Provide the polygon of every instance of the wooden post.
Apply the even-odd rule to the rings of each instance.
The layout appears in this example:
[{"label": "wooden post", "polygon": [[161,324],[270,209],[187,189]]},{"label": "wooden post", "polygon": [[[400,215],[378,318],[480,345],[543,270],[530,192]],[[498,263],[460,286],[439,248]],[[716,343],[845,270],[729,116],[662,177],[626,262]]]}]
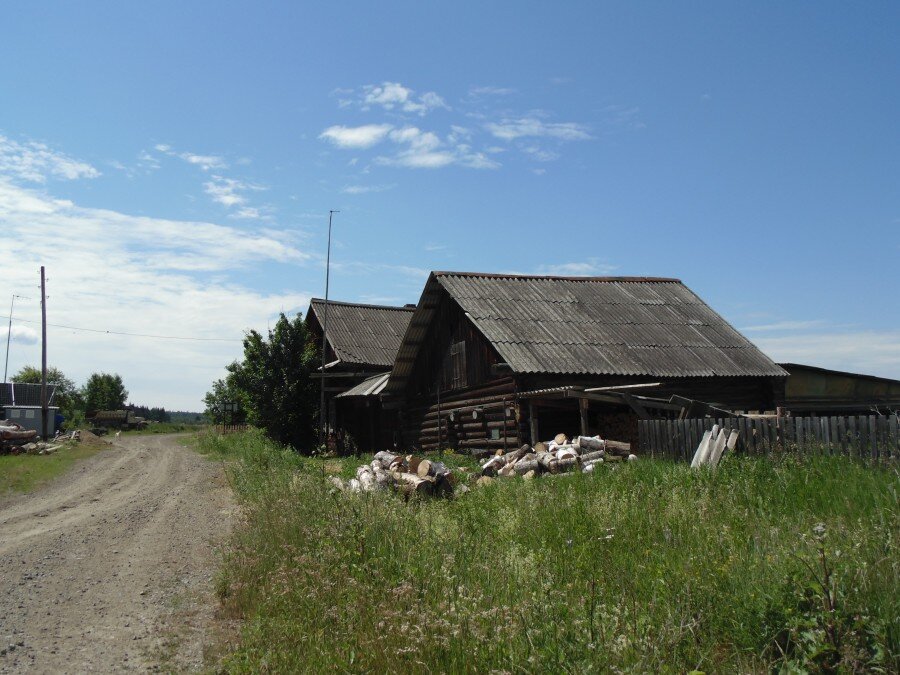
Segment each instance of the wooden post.
[{"label": "wooden post", "polygon": [[41,391],[42,423],[42,437],[44,441],[48,441],[48,419],[49,415],[47,389],[47,339],[46,308],[45,267],[41,266],[40,270],[41,288],[42,333],[42,368]]},{"label": "wooden post", "polygon": [[581,436],[589,436],[588,425],[588,406],[589,404],[588,399],[582,398],[579,401],[580,423]]},{"label": "wooden post", "polygon": [[529,401],[529,409],[530,439],[532,447],[539,442],[539,431],[537,415],[537,406],[531,401]]}]

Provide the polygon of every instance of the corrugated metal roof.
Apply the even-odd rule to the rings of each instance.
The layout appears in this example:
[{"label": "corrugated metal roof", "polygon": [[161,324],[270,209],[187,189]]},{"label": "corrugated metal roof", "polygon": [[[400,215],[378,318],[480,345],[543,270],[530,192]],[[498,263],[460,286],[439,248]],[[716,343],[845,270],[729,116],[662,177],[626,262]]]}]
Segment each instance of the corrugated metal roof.
[{"label": "corrugated metal roof", "polygon": [[390,372],[386,372],[369,378],[345,392],[338,394],[336,398],[351,397],[355,397],[376,396],[384,390],[390,376]]},{"label": "corrugated metal roof", "polygon": [[[0,405],[6,406],[15,404],[21,406],[41,406],[41,384],[13,383],[0,383]],[[55,391],[55,385],[49,383],[47,387],[48,393],[48,404],[52,404]]]},{"label": "corrugated metal roof", "polygon": [[409,373],[441,291],[453,298],[516,373],[591,375],[623,375],[668,377],[741,376],[787,376],[784,371],[677,279],[638,277],[545,277],[442,272],[431,274],[400,352],[388,390],[397,391]]},{"label": "corrugated metal roof", "polygon": [[[327,338],[337,357],[343,362],[357,364],[390,367],[393,363],[413,312],[415,308],[384,306],[328,301]],[[314,297],[311,302],[309,311],[315,314],[317,320],[321,326],[325,301]]]}]

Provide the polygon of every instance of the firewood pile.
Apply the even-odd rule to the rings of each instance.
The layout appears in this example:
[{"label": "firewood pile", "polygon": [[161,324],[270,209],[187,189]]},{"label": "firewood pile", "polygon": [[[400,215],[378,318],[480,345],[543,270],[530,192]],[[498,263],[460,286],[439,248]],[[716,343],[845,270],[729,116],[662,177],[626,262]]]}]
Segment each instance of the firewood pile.
[{"label": "firewood pile", "polygon": [[558,434],[552,441],[538,443],[532,448],[528,443],[517,450],[503,454],[502,450],[482,464],[482,483],[488,482],[496,477],[509,477],[520,476],[525,479],[531,479],[544,474],[558,474],[576,471],[588,473],[594,471],[596,467],[608,462],[635,461],[638,457],[631,453],[631,444],[594,437],[579,436],[571,441],[563,434]]},{"label": "firewood pile", "polygon": [[393,489],[406,495],[439,496],[451,496],[459,478],[441,462],[417,457],[412,455],[403,456],[384,451],[376,453],[371,463],[359,466],[356,471],[356,477],[346,481],[334,476],[329,479],[340,491],[361,492],[370,492]]},{"label": "firewood pile", "polygon": [[37,437],[37,432],[34,430],[26,430],[21,425],[5,420],[0,421],[0,453],[7,454],[18,454],[23,451],[19,449],[23,446],[33,444]]}]

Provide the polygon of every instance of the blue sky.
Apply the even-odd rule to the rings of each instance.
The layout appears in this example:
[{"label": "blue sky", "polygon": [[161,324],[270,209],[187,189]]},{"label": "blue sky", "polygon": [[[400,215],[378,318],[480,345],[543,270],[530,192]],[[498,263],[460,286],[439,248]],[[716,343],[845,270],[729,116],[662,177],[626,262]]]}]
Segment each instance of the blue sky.
[{"label": "blue sky", "polygon": [[896,300],[900,246],[900,40],[900,5],[891,2],[847,3],[372,3],[11,3],[0,10],[0,236],[0,315],[6,316],[11,293],[31,297],[17,306],[9,370],[38,361],[38,265],[48,265],[50,323],[112,331],[207,338],[203,341],[165,340],[50,328],[50,361],[79,382],[93,371],[119,371],[135,402],[196,410],[209,384],[240,351],[240,338],[247,328],[264,329],[280,311],[305,311],[309,296],[323,294],[327,211],[336,208],[331,295],[336,299],[392,303],[416,302],[428,270],[670,276],[680,278],[774,358],[900,378],[900,315]]}]

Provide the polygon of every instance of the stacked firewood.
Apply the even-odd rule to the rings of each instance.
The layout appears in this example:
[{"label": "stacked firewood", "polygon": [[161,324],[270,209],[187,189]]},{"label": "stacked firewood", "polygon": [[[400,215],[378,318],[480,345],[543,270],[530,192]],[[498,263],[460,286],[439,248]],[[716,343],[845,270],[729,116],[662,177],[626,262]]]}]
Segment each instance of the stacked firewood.
[{"label": "stacked firewood", "polygon": [[346,482],[336,477],[331,477],[331,482],[339,489],[354,492],[367,492],[379,490],[394,489],[406,495],[441,496],[452,496],[457,480],[456,475],[441,462],[417,457],[413,455],[402,456],[385,451],[376,453],[371,463],[358,466],[355,477]]},{"label": "stacked firewood", "polygon": [[571,441],[563,434],[558,434],[552,441],[537,443],[533,448],[527,443],[517,450],[503,454],[499,452],[482,464],[482,478],[521,476],[527,480],[543,474],[557,474],[575,471],[590,472],[605,462],[633,461],[638,458],[632,453],[630,443],[602,439],[598,436],[592,437],[580,436]]}]

